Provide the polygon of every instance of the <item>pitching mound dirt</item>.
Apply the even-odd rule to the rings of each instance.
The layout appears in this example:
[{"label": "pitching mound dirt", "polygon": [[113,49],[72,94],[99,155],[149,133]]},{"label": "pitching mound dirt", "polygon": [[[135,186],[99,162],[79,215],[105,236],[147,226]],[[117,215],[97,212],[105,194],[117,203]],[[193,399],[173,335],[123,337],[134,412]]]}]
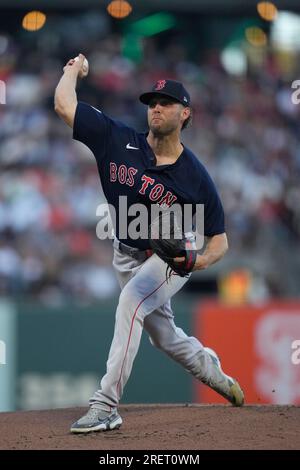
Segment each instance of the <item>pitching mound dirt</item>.
[{"label": "pitching mound dirt", "polygon": [[123,425],[119,430],[81,435],[72,435],[69,431],[69,426],[87,411],[83,408],[7,413],[0,413],[0,449],[44,449],[133,450],[137,449],[148,450],[176,450],[253,449],[300,449],[299,425],[300,421],[300,407],[290,406],[248,406],[237,408],[225,405],[132,405],[120,407],[119,411],[123,419]]}]

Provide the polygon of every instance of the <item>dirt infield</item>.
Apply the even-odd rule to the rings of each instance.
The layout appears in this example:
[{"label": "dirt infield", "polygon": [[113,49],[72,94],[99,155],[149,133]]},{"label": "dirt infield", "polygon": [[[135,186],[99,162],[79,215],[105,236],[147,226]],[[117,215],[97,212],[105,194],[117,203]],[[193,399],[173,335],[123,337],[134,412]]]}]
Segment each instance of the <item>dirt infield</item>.
[{"label": "dirt infield", "polygon": [[123,425],[119,430],[85,435],[71,435],[68,427],[86,411],[82,408],[8,413],[0,413],[0,449],[60,449],[133,450],[137,449],[148,450],[158,450],[249,449],[300,449],[299,425],[300,421],[300,407],[290,406],[246,406],[242,408],[235,408],[225,405],[132,405],[119,407],[123,420]]}]

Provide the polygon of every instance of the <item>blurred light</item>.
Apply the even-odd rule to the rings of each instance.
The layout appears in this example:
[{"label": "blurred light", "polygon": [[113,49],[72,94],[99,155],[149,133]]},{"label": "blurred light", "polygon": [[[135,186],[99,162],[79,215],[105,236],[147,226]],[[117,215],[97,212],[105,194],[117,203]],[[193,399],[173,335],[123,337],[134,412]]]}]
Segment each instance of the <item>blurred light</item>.
[{"label": "blurred light", "polygon": [[243,269],[237,269],[229,273],[219,280],[219,290],[221,299],[225,302],[236,305],[246,303],[249,299],[249,295],[251,287],[252,281],[252,276],[249,270]]},{"label": "blurred light", "polygon": [[257,47],[265,46],[267,43],[267,37],[265,33],[261,28],[254,26],[252,27],[247,27],[245,31],[245,35],[249,43],[254,46]]},{"label": "blurred light", "polygon": [[165,13],[157,13],[146,17],[131,24],[130,27],[131,32],[143,36],[151,36],[159,33],[166,30],[170,29],[176,25],[176,19],[173,15]]},{"label": "blurred light", "polygon": [[126,17],[131,13],[132,9],[131,5],[125,0],[114,0],[108,5],[107,9],[108,13],[115,18],[121,19]]},{"label": "blurred light", "polygon": [[280,11],[276,20],[272,23],[271,32],[271,40],[275,47],[282,50],[289,51],[300,51],[300,15],[293,13]]},{"label": "blurred light", "polygon": [[247,68],[247,62],[245,54],[241,49],[237,47],[230,46],[222,51],[221,56],[221,63],[228,74],[240,76],[245,75]]},{"label": "blurred light", "polygon": [[22,25],[25,30],[32,31],[36,31],[42,28],[44,25],[46,21],[46,15],[43,13],[39,11],[31,11],[25,15],[22,21]]},{"label": "blurred light", "polygon": [[268,21],[272,21],[277,18],[278,12],[278,11],[276,7],[273,3],[269,2],[259,2],[257,5],[257,10],[259,14],[264,20]]},{"label": "blurred light", "polygon": [[139,62],[142,60],[143,56],[143,51],[141,37],[134,34],[129,34],[124,35],[122,43],[122,50],[123,56],[135,62]]}]

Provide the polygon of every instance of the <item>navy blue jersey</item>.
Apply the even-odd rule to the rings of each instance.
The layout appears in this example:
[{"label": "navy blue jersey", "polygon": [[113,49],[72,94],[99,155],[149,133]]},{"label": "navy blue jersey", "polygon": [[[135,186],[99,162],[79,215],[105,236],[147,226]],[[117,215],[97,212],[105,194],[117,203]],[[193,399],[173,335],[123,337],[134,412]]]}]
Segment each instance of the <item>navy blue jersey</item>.
[{"label": "navy blue jersey", "polygon": [[183,151],[175,163],[166,165],[156,165],[156,157],[146,139],[147,134],[139,133],[119,122],[110,118],[100,111],[85,103],[79,102],[76,109],[73,132],[73,138],[87,145],[95,156],[104,194],[109,204],[114,205],[116,212],[116,224],[114,228],[116,236],[128,245],[142,249],[149,249],[149,240],[141,239],[133,240],[128,235],[124,237],[119,232],[119,196],[127,196],[127,206],[138,203],[143,204],[150,210],[152,203],[164,207],[169,207],[176,203],[183,207],[184,204],[204,204],[204,236],[211,236],[225,232],[224,223],[224,212],[214,184],[205,168],[188,148],[184,147]]}]

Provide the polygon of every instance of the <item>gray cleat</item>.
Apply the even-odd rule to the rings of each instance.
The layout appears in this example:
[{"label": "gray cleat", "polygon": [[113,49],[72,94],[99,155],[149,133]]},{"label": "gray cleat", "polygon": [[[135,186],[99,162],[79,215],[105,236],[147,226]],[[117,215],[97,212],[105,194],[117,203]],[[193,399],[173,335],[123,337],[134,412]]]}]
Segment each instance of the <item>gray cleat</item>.
[{"label": "gray cleat", "polygon": [[213,373],[209,379],[205,380],[202,379],[203,382],[211,388],[233,404],[233,405],[238,407],[244,405],[244,394],[239,384],[236,380],[231,377],[227,375],[222,371],[221,366],[220,360],[216,353],[211,348],[205,347],[205,350],[209,355],[214,364]]},{"label": "gray cleat", "polygon": [[97,408],[90,408],[87,413],[72,425],[70,429],[71,433],[87,433],[95,431],[106,431],[120,428],[122,422],[122,418],[117,412],[117,410],[112,411],[111,413],[101,410]]}]

